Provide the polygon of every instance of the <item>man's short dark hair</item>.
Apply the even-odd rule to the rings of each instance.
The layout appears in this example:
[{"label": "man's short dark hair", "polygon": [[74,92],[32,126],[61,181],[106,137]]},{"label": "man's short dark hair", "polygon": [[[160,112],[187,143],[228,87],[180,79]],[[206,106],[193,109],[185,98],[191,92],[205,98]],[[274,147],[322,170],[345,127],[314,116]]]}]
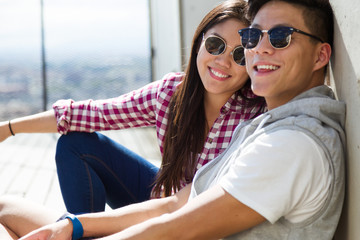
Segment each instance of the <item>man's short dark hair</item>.
[{"label": "man's short dark hair", "polygon": [[249,6],[248,16],[252,22],[257,13],[263,5],[269,2],[274,1],[280,1],[299,6],[299,7],[303,8],[303,15],[305,23],[311,32],[313,34],[321,38],[325,42],[329,43],[332,48],[333,46],[334,23],[333,16],[333,10],[329,0],[248,0]]}]

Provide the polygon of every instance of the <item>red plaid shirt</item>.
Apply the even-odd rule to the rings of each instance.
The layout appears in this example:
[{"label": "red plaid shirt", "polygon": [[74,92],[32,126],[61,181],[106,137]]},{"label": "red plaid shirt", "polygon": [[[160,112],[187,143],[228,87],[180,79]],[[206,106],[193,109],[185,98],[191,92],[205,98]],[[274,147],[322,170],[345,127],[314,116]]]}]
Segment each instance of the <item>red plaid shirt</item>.
[{"label": "red plaid shirt", "polygon": [[[162,154],[163,150],[163,142],[168,120],[169,104],[170,99],[183,77],[183,73],[169,73],[161,80],[153,82],[139,89],[115,98],[94,101],[94,100],[79,101],[67,100],[59,100],[53,105],[58,123],[58,129],[59,133],[64,134],[71,131],[80,131],[89,132],[122,129],[136,127],[156,126],[158,142]],[[221,109],[220,115],[214,123],[208,134],[202,153],[198,155],[198,161],[197,170],[222,152],[229,144],[233,131],[239,123],[254,117],[259,111],[262,106],[256,105],[250,108],[245,107],[245,100],[239,96],[235,100],[235,93]],[[245,95],[249,98],[256,97],[250,89]]]}]

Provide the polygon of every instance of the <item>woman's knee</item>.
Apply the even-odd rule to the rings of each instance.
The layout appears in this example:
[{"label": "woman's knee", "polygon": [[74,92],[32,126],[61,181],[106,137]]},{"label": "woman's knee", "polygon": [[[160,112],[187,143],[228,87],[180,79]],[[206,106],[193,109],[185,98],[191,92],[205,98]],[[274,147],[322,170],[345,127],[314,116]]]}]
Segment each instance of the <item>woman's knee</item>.
[{"label": "woman's knee", "polygon": [[58,140],[56,148],[56,153],[55,157],[56,161],[70,159],[69,156],[76,154],[80,151],[81,148],[85,147],[90,145],[90,142],[97,141],[98,137],[97,137],[96,133],[75,132],[71,132],[66,135],[62,135]]},{"label": "woman's knee", "polygon": [[6,211],[7,208],[8,210],[9,205],[11,202],[9,198],[7,197],[2,197],[4,196],[0,197],[0,224],[4,224],[4,218]]},{"label": "woman's knee", "polygon": [[57,144],[57,148],[64,149],[65,147],[65,149],[75,145],[81,143],[85,141],[88,141],[94,138],[94,137],[97,138],[95,133],[77,132],[71,132],[66,135],[62,135],[58,140]]},{"label": "woman's knee", "polygon": [[0,218],[1,220],[1,216],[10,211],[8,210],[10,209],[15,208],[18,201],[18,198],[10,196],[1,196],[0,199]]},{"label": "woman's knee", "polygon": [[1,238],[7,239],[11,239],[10,236],[13,237],[17,237],[15,233],[14,234],[11,228],[10,229],[11,225],[9,223],[9,218],[11,218],[12,214],[11,215],[12,210],[10,210],[14,208],[14,203],[13,198],[7,197],[2,196],[1,198],[0,196],[0,234]]},{"label": "woman's knee", "polygon": [[0,199],[0,224],[7,226],[9,225],[9,220],[13,219],[16,216],[20,209],[24,208],[26,202],[24,202],[21,198],[13,196],[1,196]]},{"label": "woman's knee", "polygon": [[55,210],[49,209],[35,202],[30,201],[19,197],[6,196],[0,198],[0,224],[15,233],[19,236],[26,234],[26,233],[44,225],[52,223],[56,221],[62,213]]}]

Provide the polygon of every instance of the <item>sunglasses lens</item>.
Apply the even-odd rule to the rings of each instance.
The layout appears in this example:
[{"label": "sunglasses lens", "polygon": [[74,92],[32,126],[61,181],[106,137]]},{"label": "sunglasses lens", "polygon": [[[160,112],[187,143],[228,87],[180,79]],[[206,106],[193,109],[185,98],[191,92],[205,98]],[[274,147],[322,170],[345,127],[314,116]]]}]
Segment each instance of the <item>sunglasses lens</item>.
[{"label": "sunglasses lens", "polygon": [[277,27],[268,31],[269,36],[271,45],[275,48],[279,48],[279,49],[287,47],[290,43],[292,31],[291,28],[285,27]]},{"label": "sunglasses lens", "polygon": [[234,49],[233,54],[233,58],[235,62],[239,65],[244,66],[245,64],[244,48],[242,47],[236,47],[238,48]]},{"label": "sunglasses lens", "polygon": [[247,49],[251,49],[255,47],[258,43],[260,39],[260,37],[262,33],[259,29],[253,28],[246,28],[241,30],[240,29],[239,33],[241,37],[241,43],[243,47]]},{"label": "sunglasses lens", "polygon": [[226,46],[225,42],[221,39],[217,37],[208,37],[205,42],[205,47],[208,52],[213,55],[218,55],[224,52]]}]

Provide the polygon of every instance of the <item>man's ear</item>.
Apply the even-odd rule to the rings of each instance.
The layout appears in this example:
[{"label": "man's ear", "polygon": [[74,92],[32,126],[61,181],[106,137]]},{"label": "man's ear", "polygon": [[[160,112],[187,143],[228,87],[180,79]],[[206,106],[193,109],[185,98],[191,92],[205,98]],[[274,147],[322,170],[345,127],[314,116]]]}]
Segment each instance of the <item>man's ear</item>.
[{"label": "man's ear", "polygon": [[331,51],[331,46],[327,43],[322,43],[318,48],[317,56],[316,57],[314,67],[314,71],[318,70],[322,68],[328,64],[330,60],[332,49]]}]

